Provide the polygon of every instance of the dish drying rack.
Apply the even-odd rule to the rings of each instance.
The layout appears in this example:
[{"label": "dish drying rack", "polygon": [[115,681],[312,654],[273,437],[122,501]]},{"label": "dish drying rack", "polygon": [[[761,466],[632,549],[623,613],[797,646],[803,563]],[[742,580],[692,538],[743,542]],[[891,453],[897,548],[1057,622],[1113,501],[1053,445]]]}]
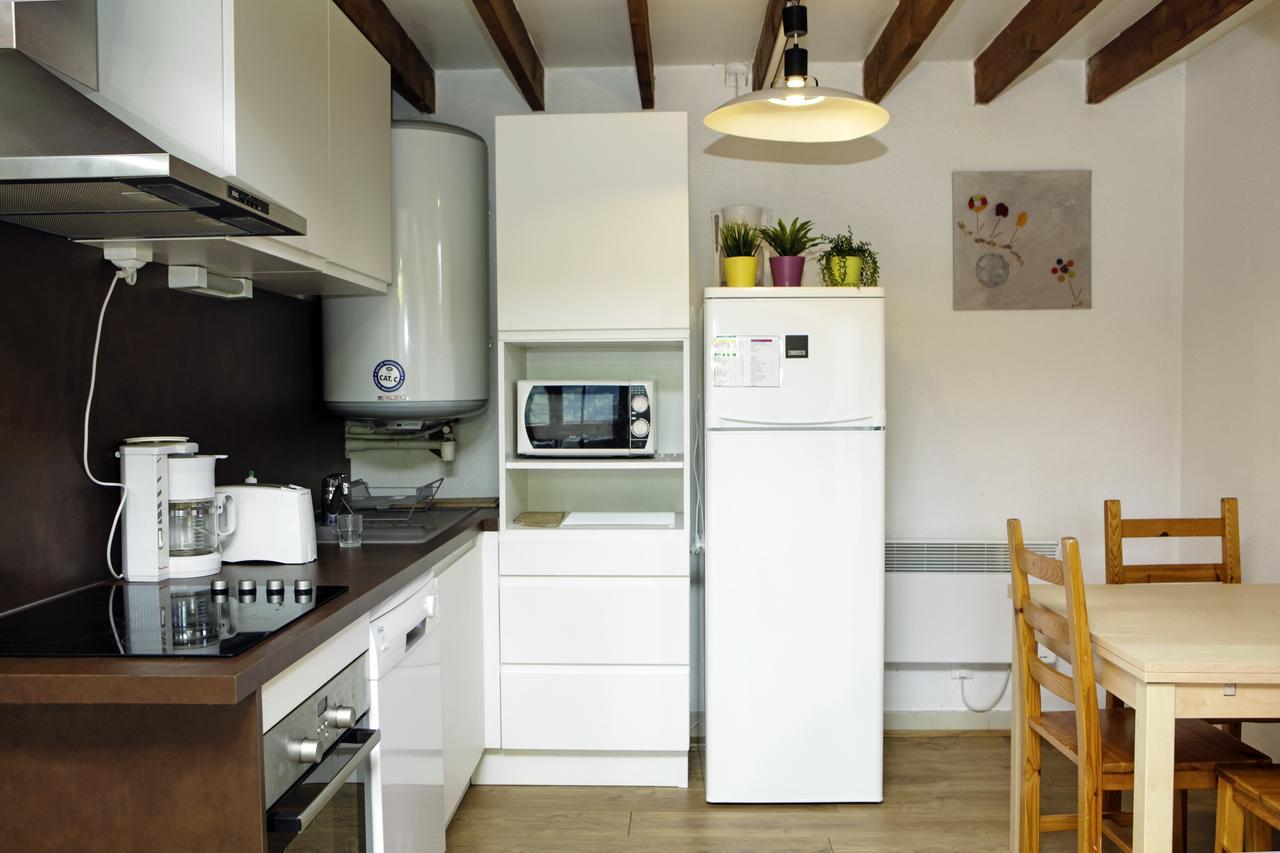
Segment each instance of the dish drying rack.
[{"label": "dish drying rack", "polygon": [[[439,478],[416,488],[412,494],[402,493],[402,487],[371,487],[365,480],[355,480],[350,485],[350,493],[346,503],[347,509],[363,517],[363,544],[421,544],[428,540],[436,528],[430,524],[427,512],[433,505],[445,479]],[[337,543],[336,525],[316,524],[317,543]]]}]

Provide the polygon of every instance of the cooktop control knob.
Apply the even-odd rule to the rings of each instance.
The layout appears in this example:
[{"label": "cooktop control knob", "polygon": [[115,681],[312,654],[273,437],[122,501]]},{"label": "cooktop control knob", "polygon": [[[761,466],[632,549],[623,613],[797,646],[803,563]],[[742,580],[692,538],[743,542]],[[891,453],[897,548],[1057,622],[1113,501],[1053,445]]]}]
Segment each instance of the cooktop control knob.
[{"label": "cooktop control knob", "polygon": [[311,580],[301,579],[296,580],[294,585],[295,591],[300,593],[307,592],[311,592],[313,589],[313,583]]},{"label": "cooktop control knob", "polygon": [[269,579],[267,582],[267,589],[268,593],[279,593],[284,591],[284,581],[281,579]]},{"label": "cooktop control knob", "polygon": [[332,706],[324,713],[324,718],[330,725],[336,729],[350,729],[355,725],[356,719],[356,713],[354,708],[347,706]]},{"label": "cooktop control knob", "polygon": [[229,585],[225,579],[216,579],[210,582],[211,593],[216,596],[224,596],[228,593]]},{"label": "cooktop control knob", "polygon": [[631,423],[631,432],[634,437],[639,438],[643,438],[648,435],[650,427],[648,420],[639,418]]},{"label": "cooktop control knob", "polygon": [[256,581],[252,579],[243,579],[238,582],[238,592],[246,594],[252,594],[256,592]]},{"label": "cooktop control knob", "polygon": [[639,414],[643,414],[649,410],[649,399],[645,396],[637,396],[632,399],[631,407],[633,412]]},{"label": "cooktop control knob", "polygon": [[290,739],[286,745],[287,754],[290,760],[303,764],[317,764],[323,759],[323,754],[320,741],[310,738],[304,738],[296,740]]}]

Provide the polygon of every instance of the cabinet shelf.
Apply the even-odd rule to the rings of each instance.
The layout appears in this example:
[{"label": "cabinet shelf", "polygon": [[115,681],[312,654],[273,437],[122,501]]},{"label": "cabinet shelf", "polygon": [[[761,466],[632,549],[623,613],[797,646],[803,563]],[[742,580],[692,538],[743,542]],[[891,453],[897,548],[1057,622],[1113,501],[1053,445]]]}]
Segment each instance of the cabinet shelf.
[{"label": "cabinet shelf", "polygon": [[508,456],[506,460],[506,468],[510,470],[676,470],[684,468],[684,454],[660,454],[652,457],[582,458],[550,457],[544,458],[531,458],[515,456]]}]

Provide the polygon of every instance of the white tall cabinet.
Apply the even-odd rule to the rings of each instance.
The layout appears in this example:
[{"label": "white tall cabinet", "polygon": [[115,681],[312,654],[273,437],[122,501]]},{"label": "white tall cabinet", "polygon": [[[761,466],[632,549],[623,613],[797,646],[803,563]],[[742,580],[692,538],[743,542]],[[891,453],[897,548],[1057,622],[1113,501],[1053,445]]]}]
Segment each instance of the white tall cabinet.
[{"label": "white tall cabinet", "polygon": [[[496,135],[496,177],[500,488],[498,571],[489,578],[486,648],[486,752],[474,780],[480,784],[686,785],[689,733],[690,397],[687,117],[683,112],[499,117]],[[610,380],[623,378],[655,381],[658,454],[651,458],[536,458],[516,455],[514,391],[517,380]],[[675,528],[533,529],[515,524],[522,511],[672,511]]]}]

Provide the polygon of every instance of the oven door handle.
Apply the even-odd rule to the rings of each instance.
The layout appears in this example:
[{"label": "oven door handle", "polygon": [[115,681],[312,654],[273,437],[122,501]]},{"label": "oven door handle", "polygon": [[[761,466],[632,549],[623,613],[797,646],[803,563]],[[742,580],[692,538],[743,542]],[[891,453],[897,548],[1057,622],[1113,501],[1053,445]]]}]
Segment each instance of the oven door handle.
[{"label": "oven door handle", "polygon": [[298,835],[309,827],[355,772],[361,764],[365,762],[380,741],[381,735],[379,730],[355,728],[350,730],[343,740],[349,743],[360,743],[360,747],[318,794],[297,815],[281,815],[271,811],[266,817],[269,832]]}]

